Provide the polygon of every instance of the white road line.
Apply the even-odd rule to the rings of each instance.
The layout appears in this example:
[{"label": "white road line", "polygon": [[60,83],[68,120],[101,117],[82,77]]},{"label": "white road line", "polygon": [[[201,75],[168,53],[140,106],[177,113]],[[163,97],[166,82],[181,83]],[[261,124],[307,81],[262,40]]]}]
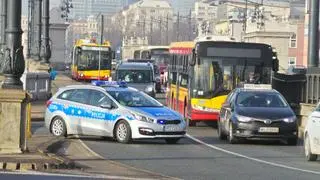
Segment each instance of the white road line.
[{"label": "white road line", "polygon": [[299,171],[301,172],[310,173],[318,175],[320,175],[320,172],[316,171],[309,170],[297,168],[285,165],[272,162],[266,161],[259,159],[251,157],[241,154],[227,150],[221,148],[204,142],[188,134],[186,136],[192,140],[208,147],[216,150],[219,151],[229,154],[246,159],[250,160],[264,164],[270,165],[272,166],[279,167],[291,170]]},{"label": "white road line", "polygon": [[[108,161],[113,162],[122,166],[136,170],[144,172],[151,174],[152,174],[156,175],[161,176],[166,178],[179,180],[181,179],[169,176],[154,172],[144,169],[137,168],[132,166],[117,162],[117,161],[108,160]],[[97,157],[97,158],[105,160],[105,158],[99,154],[95,152],[86,145],[79,137],[80,136],[76,136],[80,142],[83,147],[91,153],[92,153],[92,155]],[[147,180],[149,178],[130,178],[133,179],[143,179]]]}]

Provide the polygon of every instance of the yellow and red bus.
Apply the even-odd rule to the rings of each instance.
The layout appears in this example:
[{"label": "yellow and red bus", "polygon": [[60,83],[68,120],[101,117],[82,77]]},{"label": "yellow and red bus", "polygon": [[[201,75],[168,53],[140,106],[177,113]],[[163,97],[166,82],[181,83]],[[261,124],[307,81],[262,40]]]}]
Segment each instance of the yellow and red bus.
[{"label": "yellow and red bus", "polygon": [[[223,102],[225,102],[228,94],[238,85],[244,83],[256,83],[267,84],[271,83],[272,71],[278,71],[278,63],[272,48],[270,45],[258,43],[235,42],[224,40],[215,40],[215,37],[206,37],[206,38],[188,42],[175,42],[171,43],[169,51],[171,55],[169,67],[168,83],[166,97],[168,106],[179,112],[189,121],[190,127],[201,121],[218,121],[220,110]],[[255,74],[260,74],[259,79],[254,79]]]},{"label": "yellow and red bus", "polygon": [[112,60],[114,52],[111,49],[111,45],[109,41],[104,41],[103,44],[98,44],[95,39],[82,39],[78,40],[73,48],[72,63],[71,68],[72,74],[72,78],[76,80],[108,80],[111,76]]}]

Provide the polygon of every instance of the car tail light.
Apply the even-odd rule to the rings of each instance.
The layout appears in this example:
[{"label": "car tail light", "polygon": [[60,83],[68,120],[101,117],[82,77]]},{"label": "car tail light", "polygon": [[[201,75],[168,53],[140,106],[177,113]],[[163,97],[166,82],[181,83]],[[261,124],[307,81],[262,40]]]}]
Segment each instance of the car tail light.
[{"label": "car tail light", "polygon": [[51,106],[49,105],[52,104],[52,101],[50,100],[49,99],[46,103],[46,107],[47,107]]}]

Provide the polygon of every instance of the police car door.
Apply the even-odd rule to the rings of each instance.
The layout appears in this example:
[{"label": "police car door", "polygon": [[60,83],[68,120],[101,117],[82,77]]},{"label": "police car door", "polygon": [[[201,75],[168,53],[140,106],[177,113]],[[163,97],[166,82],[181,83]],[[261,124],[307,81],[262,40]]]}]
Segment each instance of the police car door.
[{"label": "police car door", "polygon": [[105,93],[98,90],[90,90],[89,100],[90,108],[87,110],[90,115],[91,113],[91,116],[87,121],[90,127],[90,134],[92,135],[105,136],[111,136],[112,132],[111,128],[107,128],[113,126],[108,126],[108,124],[112,123],[112,119],[110,119],[110,117],[114,117],[116,116],[112,116],[112,109],[109,109],[101,106],[106,103],[112,104],[112,101]]},{"label": "police car door", "polygon": [[73,92],[69,100],[70,116],[70,122],[72,130],[78,134],[81,134],[86,135],[88,132],[88,126],[84,120],[86,115],[86,111],[88,102],[88,97],[87,97],[89,92],[88,89],[78,89]]}]

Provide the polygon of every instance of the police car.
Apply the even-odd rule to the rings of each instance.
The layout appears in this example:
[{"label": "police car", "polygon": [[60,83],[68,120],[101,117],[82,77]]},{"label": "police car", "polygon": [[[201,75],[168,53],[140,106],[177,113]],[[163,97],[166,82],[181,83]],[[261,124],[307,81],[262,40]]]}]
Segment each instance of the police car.
[{"label": "police car", "polygon": [[218,134],[220,139],[224,139],[228,138],[229,143],[236,143],[240,139],[263,140],[285,140],[290,145],[297,145],[297,122],[295,114],[283,96],[277,91],[271,88],[271,85],[257,84],[245,84],[243,88],[237,88],[230,93],[227,98],[225,103],[222,106],[218,123]]},{"label": "police car", "polygon": [[316,161],[318,156],[319,154],[320,156],[320,103],[318,103],[318,104],[313,112],[309,115],[306,126],[304,132],[304,143],[305,155],[308,161]]},{"label": "police car", "polygon": [[128,143],[133,139],[156,138],[165,139],[167,143],[172,144],[177,143],[179,139],[185,136],[186,132],[186,124],[182,116],[176,112],[164,106],[160,103],[143,92],[127,86],[125,82],[92,81],[92,85],[72,85],[62,88],[48,101],[45,116],[45,124],[52,134],[56,136],[81,135],[106,136],[113,137],[120,143]]}]

